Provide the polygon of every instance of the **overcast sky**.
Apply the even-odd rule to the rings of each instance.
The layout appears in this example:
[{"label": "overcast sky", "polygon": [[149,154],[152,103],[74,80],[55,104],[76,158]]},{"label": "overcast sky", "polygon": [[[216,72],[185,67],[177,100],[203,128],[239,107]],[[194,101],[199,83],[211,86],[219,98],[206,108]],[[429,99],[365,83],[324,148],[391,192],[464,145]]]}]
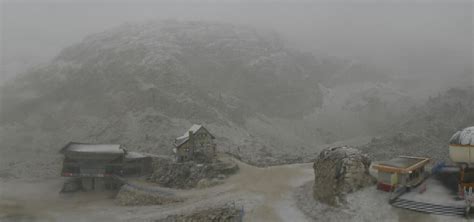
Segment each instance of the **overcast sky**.
[{"label": "overcast sky", "polygon": [[366,0],[310,1],[246,1],[229,0],[223,1],[200,1],[196,0],[164,1],[115,1],[107,0],[81,1],[65,0],[7,1],[3,0],[1,6],[1,57],[2,64],[1,77],[11,76],[18,72],[23,72],[25,68],[51,59],[63,48],[79,41],[89,34],[111,28],[126,22],[143,21],[157,19],[203,20],[235,23],[273,29],[279,32],[288,40],[290,45],[317,54],[332,55],[361,61],[386,68],[402,75],[421,75],[430,74],[434,76],[446,75],[472,69],[473,39],[473,2],[452,0],[440,1],[414,1],[410,0],[372,1]]}]

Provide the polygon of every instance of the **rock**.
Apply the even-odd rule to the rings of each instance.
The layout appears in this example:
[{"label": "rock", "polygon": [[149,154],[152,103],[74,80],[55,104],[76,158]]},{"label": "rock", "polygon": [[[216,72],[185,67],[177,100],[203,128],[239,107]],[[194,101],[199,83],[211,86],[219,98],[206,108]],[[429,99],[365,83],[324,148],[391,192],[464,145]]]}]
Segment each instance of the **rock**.
[{"label": "rock", "polygon": [[354,148],[346,147],[335,147],[324,149],[316,160],[313,166],[315,174],[315,180],[313,188],[313,195],[315,199],[331,205],[338,205],[345,202],[344,195],[358,190],[364,187],[369,186],[375,183],[375,179],[369,174],[369,169],[371,161],[367,155]]},{"label": "rock", "polygon": [[202,179],[197,183],[196,188],[202,189],[203,188],[211,187],[216,185],[224,183],[222,182],[224,181],[217,179]]},{"label": "rock", "polygon": [[141,190],[136,189],[126,185],[123,185],[116,197],[115,202],[120,205],[125,206],[135,206],[156,205],[160,205],[178,202],[182,202],[182,199],[176,196],[172,195],[167,195],[161,194],[157,192],[149,192]]},{"label": "rock", "polygon": [[203,163],[197,164],[193,162],[176,163],[171,161],[158,161],[154,162],[154,173],[150,176],[149,181],[159,184],[160,186],[172,188],[187,189],[198,187],[202,188],[212,186],[220,183],[213,180],[214,179],[224,178],[228,175],[235,174],[238,170],[238,165],[232,161],[222,161],[218,160],[211,163]]},{"label": "rock", "polygon": [[222,174],[220,174],[216,177],[221,180],[222,180],[226,178],[226,175]]},{"label": "rock", "polygon": [[242,221],[242,215],[240,210],[235,207],[227,206],[222,207],[213,208],[202,210],[189,214],[171,215],[163,219],[155,221],[158,222],[215,222],[237,222]]},{"label": "rock", "polygon": [[204,188],[212,186],[211,185],[211,180],[207,179],[202,179],[197,183],[196,187],[200,189]]}]

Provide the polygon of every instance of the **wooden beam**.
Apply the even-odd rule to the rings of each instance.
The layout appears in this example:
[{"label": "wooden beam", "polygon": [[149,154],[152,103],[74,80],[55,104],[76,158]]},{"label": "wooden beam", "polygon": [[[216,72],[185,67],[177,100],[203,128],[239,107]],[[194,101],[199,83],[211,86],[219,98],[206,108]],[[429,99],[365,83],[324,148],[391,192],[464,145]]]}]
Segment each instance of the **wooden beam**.
[{"label": "wooden beam", "polygon": [[394,173],[403,173],[403,168],[391,167],[392,166],[376,165],[371,166],[375,169],[376,169],[383,172]]},{"label": "wooden beam", "polygon": [[398,156],[402,158],[414,159],[418,159],[422,160],[429,159],[429,158],[422,157],[410,156]]},{"label": "wooden beam", "polygon": [[418,157],[408,156],[400,156],[398,157],[404,158],[417,159],[422,160],[408,167],[404,168],[389,166],[381,164],[375,164],[372,166],[373,168],[383,172],[403,173],[410,173],[410,171],[412,171],[418,168],[422,167],[427,164],[430,160],[429,158]]},{"label": "wooden beam", "polygon": [[425,159],[407,168],[405,168],[409,171],[416,170],[414,169],[420,168],[427,164],[430,160],[429,158],[425,158]]}]

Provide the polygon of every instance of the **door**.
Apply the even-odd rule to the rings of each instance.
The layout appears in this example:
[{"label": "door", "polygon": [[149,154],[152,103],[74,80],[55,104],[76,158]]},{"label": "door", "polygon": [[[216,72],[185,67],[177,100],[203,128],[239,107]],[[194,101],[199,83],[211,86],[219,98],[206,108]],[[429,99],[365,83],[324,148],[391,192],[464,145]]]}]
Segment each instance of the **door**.
[{"label": "door", "polygon": [[397,185],[398,183],[398,175],[399,174],[395,173],[391,175],[391,183],[392,187],[393,185]]}]

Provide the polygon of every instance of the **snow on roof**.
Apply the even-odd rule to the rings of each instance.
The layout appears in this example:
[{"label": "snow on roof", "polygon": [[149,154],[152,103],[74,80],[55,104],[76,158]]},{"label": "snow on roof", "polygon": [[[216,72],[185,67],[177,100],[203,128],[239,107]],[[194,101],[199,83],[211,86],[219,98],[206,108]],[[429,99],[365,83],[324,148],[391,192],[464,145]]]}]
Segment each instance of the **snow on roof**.
[{"label": "snow on roof", "polygon": [[407,168],[418,163],[419,162],[423,161],[422,159],[408,158],[401,157],[397,157],[387,161],[383,161],[378,164],[388,166],[399,168]]},{"label": "snow on roof", "polygon": [[427,164],[430,160],[429,158],[420,157],[406,156],[400,156],[387,161],[382,161],[378,163],[374,163],[372,167],[380,171],[384,172],[388,172],[392,173],[396,172],[401,173],[411,173],[411,171],[416,169],[422,167]]},{"label": "snow on roof", "polygon": [[191,126],[192,127],[188,129],[188,131],[186,131],[184,135],[177,138],[176,138],[177,140],[184,139],[189,137],[189,131],[192,131],[194,133],[196,133],[201,127],[202,129],[202,125],[195,124]]},{"label": "snow on roof", "polygon": [[176,140],[188,139],[189,137],[189,131],[193,132],[194,133],[196,133],[201,127],[202,129],[202,125],[195,124],[191,126],[192,127],[188,129],[188,131],[186,131],[184,135],[176,138]]},{"label": "snow on roof", "polygon": [[[205,128],[202,125],[194,124],[181,136],[176,138],[175,141],[175,146],[177,146],[177,147],[183,144],[187,141],[189,140],[189,134],[190,130],[193,134],[195,133],[202,128]],[[214,138],[214,137],[211,133],[212,138]]]},{"label": "snow on roof", "polygon": [[76,143],[72,142],[68,144],[60,151],[86,152],[89,153],[104,153],[117,154],[121,154],[125,153],[125,151],[121,146],[120,144],[94,144]]},{"label": "snow on roof", "polygon": [[126,159],[139,159],[149,157],[146,155],[141,153],[135,152],[127,152],[125,156]]},{"label": "snow on roof", "polygon": [[474,126],[470,126],[472,127],[468,127],[460,131],[458,131],[453,135],[449,141],[449,144],[464,145],[473,145],[474,147]]}]

